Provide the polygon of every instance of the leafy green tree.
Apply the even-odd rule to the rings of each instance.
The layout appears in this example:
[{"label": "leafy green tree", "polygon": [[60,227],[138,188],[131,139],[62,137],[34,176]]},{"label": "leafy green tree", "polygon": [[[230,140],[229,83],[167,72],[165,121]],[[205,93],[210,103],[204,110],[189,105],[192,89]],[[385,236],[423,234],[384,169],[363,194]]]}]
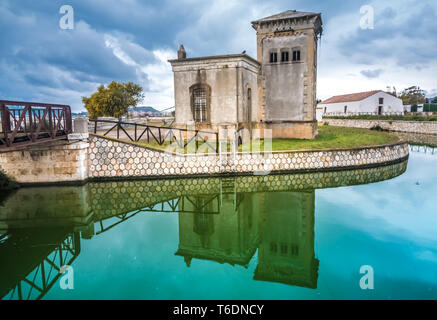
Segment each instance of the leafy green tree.
[{"label": "leafy green tree", "polygon": [[435,97],[432,99],[431,98],[431,103],[437,103],[437,96]]},{"label": "leafy green tree", "polygon": [[426,98],[425,93],[427,93],[418,86],[413,86],[403,90],[400,96],[402,100],[404,105],[406,105],[421,104],[426,102]]},{"label": "leafy green tree", "polygon": [[128,109],[131,107],[136,107],[139,102],[143,99],[142,87],[131,82],[125,83],[120,83],[113,81],[106,87],[103,85],[99,86],[98,90],[89,97],[83,97],[82,100],[87,111],[91,119],[96,119],[97,117],[106,116],[119,118],[128,113]]}]

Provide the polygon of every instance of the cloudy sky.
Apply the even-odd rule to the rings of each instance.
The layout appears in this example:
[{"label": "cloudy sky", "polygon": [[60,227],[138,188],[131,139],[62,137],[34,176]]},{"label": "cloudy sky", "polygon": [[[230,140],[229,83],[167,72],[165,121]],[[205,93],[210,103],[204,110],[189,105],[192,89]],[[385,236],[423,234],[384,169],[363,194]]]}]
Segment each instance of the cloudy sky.
[{"label": "cloudy sky", "polygon": [[[90,95],[101,84],[106,84],[112,81],[134,81],[144,88],[145,98],[142,104],[164,109],[174,105],[172,72],[167,60],[175,57],[178,44],[183,43],[189,57],[246,52],[251,56],[256,57],[255,32],[250,25],[250,21],[291,9],[302,11],[321,12],[324,24],[324,34],[320,44],[318,78],[318,99],[324,99],[337,94],[379,89],[394,86],[399,91],[411,85],[419,85],[431,96],[437,95],[437,1],[383,0],[238,0],[69,0],[1,0],[0,5],[0,99],[34,101],[70,104],[75,112],[83,110],[80,97]],[[71,5],[74,10],[74,29],[61,30],[59,21],[63,15],[58,12],[63,5]],[[360,29],[360,9],[365,4],[374,8],[374,29]]]}]

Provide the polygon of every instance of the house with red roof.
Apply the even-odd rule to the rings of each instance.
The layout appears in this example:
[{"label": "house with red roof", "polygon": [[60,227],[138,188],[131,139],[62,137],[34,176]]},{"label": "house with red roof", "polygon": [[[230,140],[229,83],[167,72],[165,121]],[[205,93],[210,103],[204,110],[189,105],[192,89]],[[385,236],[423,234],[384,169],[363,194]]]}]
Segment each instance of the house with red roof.
[{"label": "house with red roof", "polygon": [[388,114],[403,114],[404,110],[402,100],[392,95],[381,90],[370,91],[334,96],[319,103],[317,108],[322,115],[342,115],[346,116],[362,114],[387,115]]}]

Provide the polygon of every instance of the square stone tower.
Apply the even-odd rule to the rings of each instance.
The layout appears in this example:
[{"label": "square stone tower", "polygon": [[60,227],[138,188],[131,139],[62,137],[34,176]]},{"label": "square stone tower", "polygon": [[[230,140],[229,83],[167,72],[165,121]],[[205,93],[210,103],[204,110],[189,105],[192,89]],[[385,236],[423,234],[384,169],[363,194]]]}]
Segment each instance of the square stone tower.
[{"label": "square stone tower", "polygon": [[272,130],[273,138],[290,138],[313,139],[317,134],[316,105],[317,50],[317,42],[322,33],[322,21],[320,13],[299,12],[295,10],[288,11],[258,20],[252,22],[252,26],[257,32],[257,59],[261,64],[260,76],[258,82],[258,95],[259,101],[258,118],[261,122],[259,126]]}]

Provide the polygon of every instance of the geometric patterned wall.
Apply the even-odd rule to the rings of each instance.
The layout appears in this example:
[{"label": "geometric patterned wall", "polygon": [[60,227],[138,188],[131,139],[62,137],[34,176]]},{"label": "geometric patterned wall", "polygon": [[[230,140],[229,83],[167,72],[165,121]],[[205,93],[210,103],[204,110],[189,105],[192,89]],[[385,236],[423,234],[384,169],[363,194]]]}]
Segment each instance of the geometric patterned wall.
[{"label": "geometric patterned wall", "polygon": [[195,155],[173,154],[155,150],[98,136],[90,135],[88,160],[89,164],[89,178],[144,177],[209,175],[244,174],[261,174],[272,171],[281,172],[308,171],[357,167],[365,167],[395,162],[407,158],[409,153],[408,144],[401,142],[391,145],[367,148],[324,151],[297,151],[261,153],[247,153],[241,152],[234,155],[230,153],[225,153],[221,155]]}]

